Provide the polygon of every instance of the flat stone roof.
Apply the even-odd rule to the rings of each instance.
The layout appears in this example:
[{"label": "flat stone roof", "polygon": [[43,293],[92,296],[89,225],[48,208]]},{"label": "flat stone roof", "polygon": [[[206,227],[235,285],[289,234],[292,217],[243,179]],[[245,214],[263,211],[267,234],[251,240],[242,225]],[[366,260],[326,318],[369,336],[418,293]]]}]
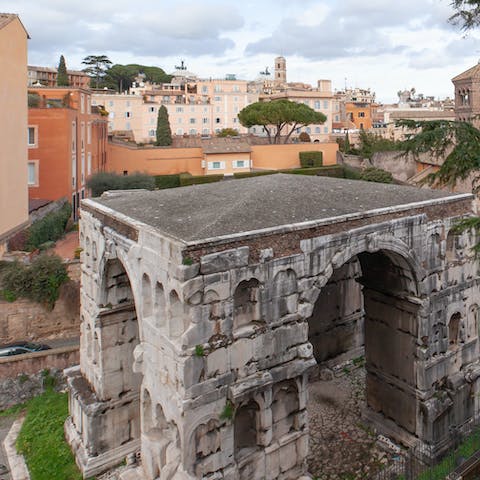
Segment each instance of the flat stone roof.
[{"label": "flat stone roof", "polygon": [[425,202],[429,204],[441,203],[440,199],[469,198],[466,194],[453,194],[438,190],[325,177],[284,174],[276,174],[237,180],[227,180],[216,183],[153,191],[108,191],[101,197],[84,201],[86,205],[100,204],[135,220],[146,224],[171,237],[186,242],[190,242],[290,225],[326,220],[347,215],[358,214],[362,216],[380,209],[403,206]]}]

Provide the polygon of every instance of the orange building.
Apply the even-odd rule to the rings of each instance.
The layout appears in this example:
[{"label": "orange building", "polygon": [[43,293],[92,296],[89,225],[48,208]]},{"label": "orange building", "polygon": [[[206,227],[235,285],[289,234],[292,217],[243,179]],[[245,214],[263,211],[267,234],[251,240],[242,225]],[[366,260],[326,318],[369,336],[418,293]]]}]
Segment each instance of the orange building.
[{"label": "orange building", "polygon": [[0,118],[0,258],[6,250],[8,239],[28,224],[27,162],[27,151],[25,143],[25,136],[27,125],[26,87],[27,69],[27,44],[28,34],[17,15],[0,13],[0,70],[2,74],[2,84],[0,90],[0,104],[2,108]]},{"label": "orange building", "polygon": [[71,202],[75,220],[80,199],[87,197],[86,179],[92,174],[105,168],[106,159],[107,121],[91,108],[91,95],[89,90],[70,88],[49,88],[39,87],[29,89],[28,146],[29,199],[40,199],[55,200],[65,197]]},{"label": "orange building", "polygon": [[374,105],[370,103],[350,102],[345,103],[346,118],[355,124],[356,128],[366,130],[371,129],[373,125],[373,121]]}]

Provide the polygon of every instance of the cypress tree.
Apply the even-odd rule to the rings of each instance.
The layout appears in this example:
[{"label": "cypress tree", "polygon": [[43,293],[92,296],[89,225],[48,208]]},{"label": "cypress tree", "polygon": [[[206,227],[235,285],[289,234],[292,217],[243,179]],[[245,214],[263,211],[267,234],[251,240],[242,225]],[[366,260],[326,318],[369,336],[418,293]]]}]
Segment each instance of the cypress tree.
[{"label": "cypress tree", "polygon": [[349,153],[350,153],[351,148],[349,138],[348,131],[345,136],[344,147],[344,153],[348,154]]},{"label": "cypress tree", "polygon": [[172,139],[170,126],[167,108],[163,104],[159,109],[158,113],[156,135],[156,140],[155,145],[160,146],[168,146],[172,144]]},{"label": "cypress tree", "polygon": [[63,55],[61,55],[57,71],[57,86],[69,86],[69,83],[65,59]]}]

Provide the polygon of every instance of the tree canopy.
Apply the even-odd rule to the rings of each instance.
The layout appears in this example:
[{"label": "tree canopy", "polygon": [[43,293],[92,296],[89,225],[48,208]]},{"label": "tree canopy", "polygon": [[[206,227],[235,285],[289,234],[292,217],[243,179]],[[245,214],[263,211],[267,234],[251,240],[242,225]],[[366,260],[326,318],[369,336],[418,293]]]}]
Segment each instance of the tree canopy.
[{"label": "tree canopy", "polygon": [[69,86],[69,81],[68,76],[65,59],[63,55],[61,55],[60,58],[58,67],[57,72],[57,86]]},{"label": "tree canopy", "polygon": [[107,71],[109,67],[112,63],[106,55],[89,55],[83,59],[82,64],[87,66],[82,70],[90,76],[91,80],[95,80],[95,88],[100,88],[100,83],[105,76]]},{"label": "tree canopy", "polygon": [[454,8],[455,12],[449,19],[452,24],[460,26],[462,30],[467,31],[472,29],[480,25],[480,0],[452,0],[450,5]]},{"label": "tree canopy", "polygon": [[135,78],[141,74],[143,74],[145,80],[153,83],[167,83],[171,81],[171,76],[166,74],[162,68],[153,66],[147,66],[136,64],[120,65],[122,64],[115,64],[106,70],[103,82],[103,86],[114,89],[120,92],[124,91],[130,88]]},{"label": "tree canopy", "polygon": [[264,128],[270,143],[281,144],[281,136],[283,132],[285,136],[284,143],[287,143],[295,129],[313,124],[321,124],[326,121],[326,117],[322,112],[317,112],[306,105],[302,103],[298,103],[283,99],[266,102],[257,102],[249,105],[239,112],[238,117],[241,124],[245,127],[249,128],[258,125]]}]

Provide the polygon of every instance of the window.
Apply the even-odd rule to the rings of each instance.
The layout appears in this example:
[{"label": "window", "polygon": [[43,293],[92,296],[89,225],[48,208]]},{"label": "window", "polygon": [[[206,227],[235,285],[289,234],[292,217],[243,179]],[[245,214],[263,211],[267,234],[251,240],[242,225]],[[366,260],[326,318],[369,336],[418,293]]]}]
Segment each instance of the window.
[{"label": "window", "polygon": [[208,128],[204,128],[202,131],[203,136],[204,135],[208,135],[210,132]]},{"label": "window", "polygon": [[155,108],[154,106],[150,106],[149,108],[149,112],[151,113],[155,113]]},{"label": "window", "polygon": [[113,101],[109,101],[109,106],[112,107],[114,106],[114,102]]},{"label": "window", "polygon": [[215,85],[214,90],[217,93],[221,92],[222,90],[220,85]]},{"label": "window", "polygon": [[306,133],[309,134],[311,133],[311,128],[310,127],[306,127],[305,130]]},{"label": "window", "polygon": [[238,98],[236,95],[234,98],[234,102],[238,102]]},{"label": "window", "polygon": [[335,122],[339,122],[339,115],[335,115]]},{"label": "window", "polygon": [[110,119],[114,119],[115,117],[115,112],[109,112],[109,115],[108,115]]},{"label": "window", "polygon": [[234,85],[233,90],[235,92],[240,92],[240,89],[238,85]]},{"label": "window", "polygon": [[37,146],[36,137],[36,127],[28,127],[28,145],[29,147],[33,147]]},{"label": "window", "polygon": [[225,162],[215,161],[211,162],[208,162],[208,168],[209,170],[220,169],[224,169],[225,167]]},{"label": "window", "polygon": [[320,101],[315,101],[314,103],[314,107],[315,109],[319,109],[321,108],[320,103]]},{"label": "window", "polygon": [[76,127],[76,122],[72,122],[72,153],[75,153],[76,151],[76,134],[77,136]]},{"label": "window", "polygon": [[150,125],[155,125],[156,121],[156,120],[153,116],[150,120]]},{"label": "window", "polygon": [[232,162],[233,169],[234,168],[245,168],[249,166],[249,161],[247,160],[236,160]]},{"label": "window", "polygon": [[85,155],[83,152],[81,155],[81,184],[83,185],[85,181]]},{"label": "window", "polygon": [[202,93],[208,93],[208,87],[206,86],[202,86]]},{"label": "window", "polygon": [[359,112],[358,115],[359,118],[364,118],[365,116],[365,112]]},{"label": "window", "polygon": [[156,130],[149,130],[149,136],[154,137],[156,132],[154,131]]},{"label": "window", "polygon": [[84,105],[85,99],[85,95],[83,94],[81,94],[80,99],[80,106],[81,114],[84,114],[85,112],[85,103]]},{"label": "window", "polygon": [[233,118],[233,122],[234,124],[238,123],[238,118]]},{"label": "window", "polygon": [[177,128],[177,135],[183,135],[183,129],[179,128],[178,130]]},{"label": "window", "polygon": [[221,97],[219,96],[215,96],[214,99],[214,101],[221,101]]},{"label": "window", "polygon": [[310,104],[309,100],[304,100],[303,103],[308,106],[310,105]]},{"label": "window", "polygon": [[128,111],[126,111],[125,114],[125,118],[131,118],[132,116],[132,112]]},{"label": "window", "polygon": [[196,129],[190,129],[190,132],[189,130],[190,135],[196,135],[197,132]]},{"label": "window", "polygon": [[91,173],[92,165],[92,157],[90,151],[87,155],[87,175],[90,176],[92,172]]},{"label": "window", "polygon": [[81,149],[82,153],[84,151],[85,139],[85,124],[83,121],[81,124]]},{"label": "window", "polygon": [[207,124],[209,119],[205,117],[202,119],[202,122],[205,124]]},{"label": "window", "polygon": [[218,116],[215,120],[215,123],[219,124],[221,121],[221,120]]},{"label": "window", "polygon": [[87,96],[87,114],[91,114],[91,101],[90,96]]},{"label": "window", "polygon": [[195,112],[195,107],[193,106],[191,107],[190,108],[190,112],[193,113]]},{"label": "window", "polygon": [[129,107],[130,105],[130,101],[126,101],[126,107]]},{"label": "window", "polygon": [[320,127],[316,126],[318,127],[315,127],[315,132],[316,134],[320,134],[321,132],[321,131]]},{"label": "window", "polygon": [[38,161],[29,161],[28,164],[28,185],[31,186],[38,186]]},{"label": "window", "polygon": [[190,124],[195,124],[196,122],[195,118],[190,118]]},{"label": "window", "polygon": [[92,129],[91,122],[88,122],[87,125],[87,144],[91,144]]},{"label": "window", "polygon": [[130,122],[126,122],[125,127],[126,130],[131,130],[131,126]]},{"label": "window", "polygon": [[178,113],[182,113],[183,111],[183,107],[176,107],[176,112]]},{"label": "window", "polygon": [[221,107],[217,106],[216,109],[216,113],[219,113],[221,111]]},{"label": "window", "polygon": [[323,107],[324,109],[328,109],[329,107],[329,101],[325,100],[323,103]]},{"label": "window", "polygon": [[328,134],[328,127],[325,126],[324,129],[324,133],[327,134]]},{"label": "window", "polygon": [[177,120],[177,123],[180,124],[182,123],[182,119],[180,116]]}]

